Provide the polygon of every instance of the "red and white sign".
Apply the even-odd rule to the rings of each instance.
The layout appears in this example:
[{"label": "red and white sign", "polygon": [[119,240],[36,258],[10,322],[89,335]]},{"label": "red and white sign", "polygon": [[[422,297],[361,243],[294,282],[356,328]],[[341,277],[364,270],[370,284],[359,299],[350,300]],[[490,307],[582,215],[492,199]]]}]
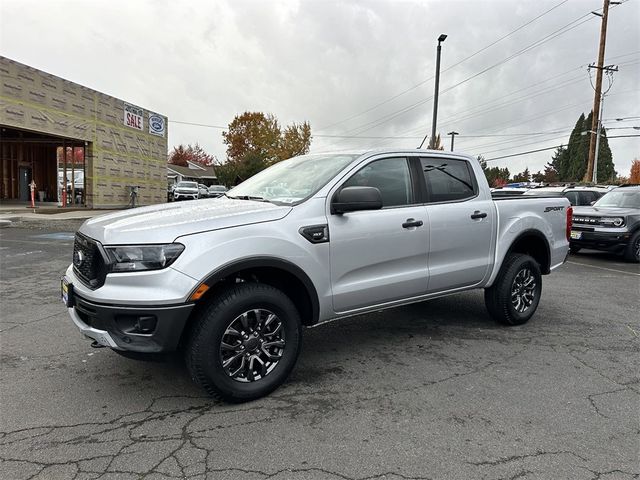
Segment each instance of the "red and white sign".
[{"label": "red and white sign", "polygon": [[130,104],[124,103],[124,125],[128,127],[134,128],[142,131],[144,129],[143,118],[143,110]]}]

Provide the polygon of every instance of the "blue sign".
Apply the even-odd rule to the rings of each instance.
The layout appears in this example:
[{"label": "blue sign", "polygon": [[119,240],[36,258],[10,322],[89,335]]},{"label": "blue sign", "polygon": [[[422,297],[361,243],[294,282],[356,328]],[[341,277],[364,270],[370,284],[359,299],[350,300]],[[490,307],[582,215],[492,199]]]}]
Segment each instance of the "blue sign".
[{"label": "blue sign", "polygon": [[150,113],[149,116],[149,133],[160,136],[164,137],[165,135],[166,127],[165,118],[161,116],[156,114]]}]

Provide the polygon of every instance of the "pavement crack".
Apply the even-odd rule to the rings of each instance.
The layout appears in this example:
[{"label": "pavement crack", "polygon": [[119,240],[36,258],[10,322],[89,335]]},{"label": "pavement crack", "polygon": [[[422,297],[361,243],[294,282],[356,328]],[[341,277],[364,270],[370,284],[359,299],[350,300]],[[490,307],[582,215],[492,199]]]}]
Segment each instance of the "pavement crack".
[{"label": "pavement crack", "polygon": [[494,466],[501,465],[515,461],[549,455],[570,455],[580,459],[586,463],[587,459],[573,452],[569,451],[545,451],[539,450],[534,453],[519,455],[513,455],[508,457],[504,457],[493,460],[488,460],[477,462],[466,462],[475,466]]}]

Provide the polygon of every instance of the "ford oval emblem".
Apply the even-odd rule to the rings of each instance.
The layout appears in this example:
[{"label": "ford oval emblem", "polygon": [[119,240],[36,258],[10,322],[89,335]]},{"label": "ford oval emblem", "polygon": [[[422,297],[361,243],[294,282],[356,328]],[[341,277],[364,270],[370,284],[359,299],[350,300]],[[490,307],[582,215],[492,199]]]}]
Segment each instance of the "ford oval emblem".
[{"label": "ford oval emblem", "polygon": [[164,118],[161,117],[157,115],[152,115],[149,119],[149,123],[152,130],[155,132],[161,133],[164,132]]}]

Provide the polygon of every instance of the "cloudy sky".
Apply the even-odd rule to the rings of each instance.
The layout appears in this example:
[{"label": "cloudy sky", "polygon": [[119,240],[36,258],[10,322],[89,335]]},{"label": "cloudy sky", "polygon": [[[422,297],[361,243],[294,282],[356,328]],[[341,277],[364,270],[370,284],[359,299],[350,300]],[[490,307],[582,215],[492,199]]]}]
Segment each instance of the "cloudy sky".
[{"label": "cloudy sky", "polygon": [[[593,95],[586,66],[597,59],[600,19],[589,12],[602,10],[602,0],[500,1],[495,0],[385,1],[172,1],[0,0],[0,54],[169,116],[169,146],[198,142],[221,160],[226,157],[221,131],[238,114],[247,110],[273,113],[282,123],[310,121],[313,135],[312,151],[390,147],[416,147],[431,128],[437,36],[449,35],[443,44],[438,125],[448,148],[450,131],[457,130],[456,149],[491,159],[565,143],[579,115],[592,109]],[[620,65],[606,99],[603,117],[610,136],[640,134],[640,101],[640,0],[629,0],[610,9],[606,63]],[[627,176],[633,158],[640,158],[640,137],[610,139],[617,171]],[[509,167],[512,172],[541,169],[553,154],[552,150],[498,159],[493,164]]]}]

